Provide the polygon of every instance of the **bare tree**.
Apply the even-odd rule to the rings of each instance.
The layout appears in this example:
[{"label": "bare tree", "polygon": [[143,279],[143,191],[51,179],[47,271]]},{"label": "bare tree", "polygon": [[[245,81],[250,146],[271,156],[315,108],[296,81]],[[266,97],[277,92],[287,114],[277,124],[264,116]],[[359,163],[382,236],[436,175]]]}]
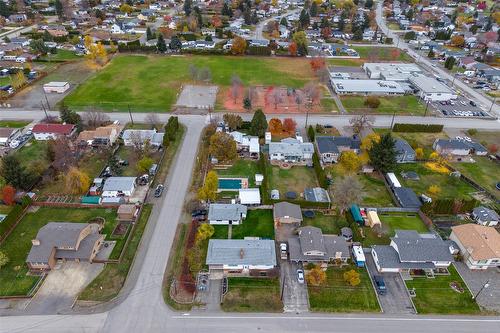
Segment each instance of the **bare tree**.
[{"label": "bare tree", "polygon": [[190,64],[189,67],[189,71],[191,78],[193,81],[197,81],[198,77],[198,69],[194,64]]},{"label": "bare tree", "polygon": [[362,197],[362,192],[363,188],[359,181],[354,176],[349,175],[336,180],[336,181],[333,187],[333,193],[334,201],[341,213],[343,213],[350,205],[354,203],[358,203]]},{"label": "bare tree", "polygon": [[94,109],[89,109],[83,113],[82,118],[83,122],[90,128],[95,128],[103,125],[109,122],[110,120],[109,116],[102,112]]},{"label": "bare tree", "polygon": [[321,68],[323,69],[319,69],[316,73],[320,81],[320,82],[327,83],[329,82],[330,76],[329,72],[327,68]]},{"label": "bare tree", "polygon": [[79,153],[77,149],[67,137],[62,136],[54,140],[50,140],[48,149],[51,156],[52,162],[52,167],[58,172],[64,172],[72,166],[75,166],[77,162],[79,157]]},{"label": "bare tree", "polygon": [[277,109],[278,104],[282,102],[282,94],[280,89],[278,88],[274,88],[273,93],[272,91],[272,95],[274,106],[274,108]]},{"label": "bare tree", "polygon": [[140,131],[131,131],[130,136],[130,140],[138,158],[140,158],[143,154],[144,141],[142,137],[142,135]]},{"label": "bare tree", "polygon": [[242,85],[242,82],[238,75],[233,74],[231,78],[231,94],[235,103],[236,103],[236,99],[238,98],[241,85]]},{"label": "bare tree", "polygon": [[364,129],[373,126],[375,119],[373,116],[370,116],[366,114],[361,114],[350,119],[349,122],[352,128],[354,133],[357,134],[361,133]]},{"label": "bare tree", "polygon": [[314,82],[310,82],[305,85],[303,89],[305,96],[309,103],[314,104],[314,103],[318,103],[321,98],[322,95],[320,87]]},{"label": "bare tree", "polygon": [[212,75],[211,70],[207,67],[205,67],[201,69],[198,74],[198,77],[200,81],[209,82],[211,82],[212,78]]},{"label": "bare tree", "polygon": [[149,113],[145,118],[146,123],[150,124],[152,128],[159,129],[161,128],[161,122],[157,114],[155,113]]},{"label": "bare tree", "polygon": [[251,104],[253,105],[256,100],[258,96],[256,87],[254,86],[249,86],[246,93],[246,97],[250,100]]}]

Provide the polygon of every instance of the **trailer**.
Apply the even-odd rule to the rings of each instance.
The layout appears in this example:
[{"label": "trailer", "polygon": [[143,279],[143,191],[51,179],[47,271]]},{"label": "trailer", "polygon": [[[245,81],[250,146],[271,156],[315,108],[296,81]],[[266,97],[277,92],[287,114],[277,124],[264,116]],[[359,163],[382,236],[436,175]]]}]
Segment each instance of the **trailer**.
[{"label": "trailer", "polygon": [[352,250],[353,256],[357,267],[364,267],[366,261],[365,256],[363,251],[362,246],[358,245],[353,245]]}]

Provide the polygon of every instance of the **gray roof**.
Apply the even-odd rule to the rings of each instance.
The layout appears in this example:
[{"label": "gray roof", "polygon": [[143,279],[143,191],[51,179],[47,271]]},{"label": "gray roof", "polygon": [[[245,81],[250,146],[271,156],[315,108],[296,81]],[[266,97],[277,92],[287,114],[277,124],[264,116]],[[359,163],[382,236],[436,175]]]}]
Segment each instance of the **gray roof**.
[{"label": "gray roof", "polygon": [[206,260],[206,265],[261,265],[276,266],[276,257],[274,240],[230,240],[213,239],[209,240],[208,249]]},{"label": "gray roof", "polygon": [[[299,236],[292,237],[288,239],[290,260],[295,261],[328,261],[337,257],[337,254],[340,254],[340,258],[346,258],[350,257],[349,248],[347,243],[343,236],[331,235],[323,235],[320,228],[313,227],[304,227],[299,229]],[[306,253],[311,251],[319,251],[325,254],[323,255],[306,255]]]},{"label": "gray roof", "polygon": [[331,79],[331,83],[337,93],[387,93],[404,94],[405,92],[399,83],[395,81],[374,80],[368,79]]},{"label": "gray roof", "polygon": [[156,130],[144,130],[128,129],[124,131],[122,136],[123,140],[131,140],[134,136],[134,135],[138,138],[140,138],[141,142],[145,142],[147,140],[154,144],[160,144],[164,141],[163,140],[164,133],[157,133]]},{"label": "gray roof", "polygon": [[330,198],[328,192],[324,189],[320,187],[316,187],[314,188],[306,188],[304,191],[304,197],[306,201],[315,202],[330,202]]},{"label": "gray roof", "polygon": [[409,78],[410,82],[416,86],[419,90],[425,93],[446,93],[451,94],[452,90],[446,85],[438,81],[433,77],[420,74],[418,75],[414,75]]},{"label": "gray roof", "polygon": [[438,139],[435,141],[435,145],[440,147],[443,149],[459,149],[468,150],[472,149],[476,151],[477,152],[486,152],[487,150],[484,146],[477,142],[464,140],[452,139],[446,140],[448,139]]},{"label": "gray roof", "polygon": [[493,210],[483,206],[480,206],[473,209],[473,214],[482,221],[499,221],[500,219],[499,215]]},{"label": "gray roof", "polygon": [[237,204],[211,204],[209,207],[208,220],[231,220],[233,221],[242,219],[242,215],[247,215],[247,208],[245,205]]},{"label": "gray roof", "polygon": [[297,219],[301,221],[302,221],[302,212],[300,206],[298,205],[286,202],[281,202],[274,204],[273,211],[273,215],[274,219],[282,217],[289,217]]},{"label": "gray roof", "polygon": [[395,187],[394,186],[393,191],[401,206],[405,208],[417,208],[421,206],[422,204],[413,190],[409,188],[405,187]]},{"label": "gray roof", "polygon": [[399,257],[401,262],[421,262],[444,261],[454,261],[448,246],[437,234],[427,233],[420,234],[416,231],[412,230],[395,230],[395,236],[391,240],[396,244]]},{"label": "gray roof", "polygon": [[394,248],[388,245],[373,245],[371,249],[376,252],[379,266],[383,269],[384,268],[414,269],[428,269],[435,268],[435,265],[431,262],[401,262],[399,258],[398,253]]},{"label": "gray roof", "polygon": [[306,154],[313,154],[314,150],[314,147],[312,143],[308,142],[303,143],[295,139],[284,139],[280,142],[273,142],[269,143],[269,154],[281,153],[287,156],[295,156],[302,157]]},{"label": "gray roof", "polygon": [[357,138],[348,137],[344,136],[317,136],[316,139],[318,150],[320,154],[329,153],[333,153],[337,154],[340,152],[339,147],[344,147],[348,149],[356,150],[360,149],[360,140]]},{"label": "gray roof", "polygon": [[411,146],[405,140],[401,139],[396,139],[395,142],[395,151],[398,153],[407,153],[415,154],[415,152]]},{"label": "gray roof", "polygon": [[103,187],[103,191],[122,191],[129,190],[135,183],[136,178],[134,177],[109,177],[105,182]]},{"label": "gray roof", "polygon": [[311,251],[317,251],[321,252],[326,253],[326,250],[321,229],[314,227],[304,227],[298,229],[299,239],[301,247],[303,253]]}]

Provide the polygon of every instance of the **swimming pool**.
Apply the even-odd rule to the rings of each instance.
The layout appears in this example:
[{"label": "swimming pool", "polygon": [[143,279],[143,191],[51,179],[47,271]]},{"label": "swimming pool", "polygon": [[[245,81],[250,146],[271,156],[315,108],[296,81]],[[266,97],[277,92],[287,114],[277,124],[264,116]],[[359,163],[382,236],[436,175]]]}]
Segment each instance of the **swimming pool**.
[{"label": "swimming pool", "polygon": [[238,190],[242,188],[242,179],[226,178],[220,178],[218,181],[218,185],[219,191],[224,190]]}]

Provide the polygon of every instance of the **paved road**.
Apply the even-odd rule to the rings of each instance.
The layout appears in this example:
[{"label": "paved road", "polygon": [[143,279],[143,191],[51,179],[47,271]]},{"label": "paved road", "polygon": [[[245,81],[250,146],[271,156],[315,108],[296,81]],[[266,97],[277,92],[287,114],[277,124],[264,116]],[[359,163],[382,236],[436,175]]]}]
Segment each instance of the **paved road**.
[{"label": "paved road", "polygon": [[[432,62],[427,58],[422,56],[410,48],[408,44],[387,27],[385,20],[383,17],[382,1],[377,2],[376,19],[378,25],[387,36],[393,38],[393,42],[399,38],[397,46],[401,49],[405,49],[410,56],[417,60],[417,62],[431,72],[436,74],[442,78],[453,82],[453,75],[449,74],[448,72],[433,66]],[[478,101],[488,110],[493,100],[479,93],[464,83],[459,80],[455,80],[455,85]],[[500,106],[494,104],[492,110],[497,116],[500,115]]]},{"label": "paved road", "polygon": [[280,16],[275,16],[258,22],[254,31],[251,31],[249,35],[253,39],[266,39],[263,35],[263,30],[268,22],[275,20],[276,20],[277,17],[281,17],[292,14],[297,13],[301,11],[301,9],[294,9],[296,10],[291,10],[279,15]]}]

